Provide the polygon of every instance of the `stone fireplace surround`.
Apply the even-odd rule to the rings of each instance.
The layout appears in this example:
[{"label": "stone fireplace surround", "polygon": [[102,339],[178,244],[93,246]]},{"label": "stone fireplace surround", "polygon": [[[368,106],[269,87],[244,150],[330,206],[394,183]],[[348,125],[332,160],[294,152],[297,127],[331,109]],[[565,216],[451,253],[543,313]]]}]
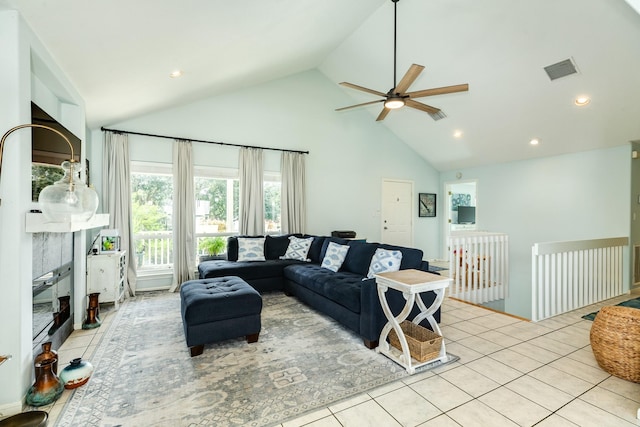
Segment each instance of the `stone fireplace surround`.
[{"label": "stone fireplace surround", "polygon": [[[74,318],[74,254],[73,233],[38,232],[32,234],[32,251],[33,325],[33,355],[40,354],[41,344],[48,341],[52,341],[52,347],[56,350],[73,331]],[[70,296],[69,318],[64,321],[59,327],[54,328],[54,313],[58,313],[60,304],[58,297],[62,296]]]}]

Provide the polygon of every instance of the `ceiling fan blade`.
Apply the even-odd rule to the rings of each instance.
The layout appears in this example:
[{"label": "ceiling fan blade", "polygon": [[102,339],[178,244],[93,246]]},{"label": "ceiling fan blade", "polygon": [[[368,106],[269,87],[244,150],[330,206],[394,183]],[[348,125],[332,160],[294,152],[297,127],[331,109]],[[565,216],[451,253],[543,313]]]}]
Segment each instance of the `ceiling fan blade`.
[{"label": "ceiling fan blade", "polygon": [[372,101],[364,103],[353,105],[336,109],[335,111],[341,111],[345,110],[359,107],[363,106],[370,105],[382,102],[386,101],[384,100],[386,99],[382,99],[380,100]]},{"label": "ceiling fan blade", "polygon": [[386,97],[386,94],[381,92],[370,89],[357,85],[346,82],[341,82],[340,85],[354,89],[369,93],[375,95],[383,97]]},{"label": "ceiling fan blade", "polygon": [[469,85],[467,84],[459,84],[461,85],[456,85],[429,89],[411,92],[405,93],[411,98],[417,98],[436,95],[446,94],[458,92],[468,91]]},{"label": "ceiling fan blade", "polygon": [[384,107],[380,114],[379,115],[376,119],[376,121],[380,121],[384,120],[384,119],[390,111],[390,109],[385,107]]},{"label": "ceiling fan blade", "polygon": [[438,112],[441,110],[439,109],[431,106],[415,101],[411,99],[405,99],[405,105],[425,112],[433,114]]},{"label": "ceiling fan blade", "polygon": [[425,67],[421,65],[416,64],[412,64],[409,69],[394,89],[394,93],[403,94],[407,90],[419,75]]}]

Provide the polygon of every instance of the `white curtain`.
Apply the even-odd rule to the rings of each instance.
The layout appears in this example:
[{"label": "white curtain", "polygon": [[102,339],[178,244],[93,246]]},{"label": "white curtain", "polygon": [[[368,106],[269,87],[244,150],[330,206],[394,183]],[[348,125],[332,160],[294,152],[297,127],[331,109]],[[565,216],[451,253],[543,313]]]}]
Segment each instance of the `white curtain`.
[{"label": "white curtain", "polygon": [[264,212],[263,189],[263,149],[247,148],[244,147],[240,149],[239,162],[240,210],[240,215],[239,232],[243,235],[262,235],[264,232]]},{"label": "white curtain", "polygon": [[192,150],[192,142],[176,139],[173,146],[173,185],[174,189],[173,206],[173,281],[170,291],[174,292],[180,289],[180,285],[185,281],[194,279],[196,261],[195,256],[195,201]]},{"label": "white curtain", "polygon": [[136,284],[137,279],[135,259],[135,243],[133,237],[131,197],[130,190],[130,167],[128,141],[128,135],[106,131],[104,135],[103,158],[103,172],[102,201],[103,211],[109,214],[109,227],[120,231],[121,249],[126,250],[127,280],[127,296],[135,296]]},{"label": "white curtain", "polygon": [[305,175],[305,158],[303,153],[289,152],[283,152],[281,162],[282,185],[281,198],[282,207],[281,214],[282,229],[283,233],[304,233],[306,230],[306,208]]}]

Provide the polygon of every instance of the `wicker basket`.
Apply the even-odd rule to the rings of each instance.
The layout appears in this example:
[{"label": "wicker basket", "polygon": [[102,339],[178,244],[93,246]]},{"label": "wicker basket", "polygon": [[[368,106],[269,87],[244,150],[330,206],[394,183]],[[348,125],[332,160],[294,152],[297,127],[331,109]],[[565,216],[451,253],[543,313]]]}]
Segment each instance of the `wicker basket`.
[{"label": "wicker basket", "polygon": [[[399,324],[405,336],[409,349],[411,357],[420,362],[424,362],[438,357],[441,348],[442,336],[439,335],[424,327],[415,324],[406,320]],[[402,351],[400,342],[394,329],[392,329],[388,335],[390,344],[394,347]]]},{"label": "wicker basket", "polygon": [[593,322],[590,333],[591,346],[596,360],[602,369],[616,377],[635,382],[640,384],[640,309],[618,306],[605,306],[599,312]]}]

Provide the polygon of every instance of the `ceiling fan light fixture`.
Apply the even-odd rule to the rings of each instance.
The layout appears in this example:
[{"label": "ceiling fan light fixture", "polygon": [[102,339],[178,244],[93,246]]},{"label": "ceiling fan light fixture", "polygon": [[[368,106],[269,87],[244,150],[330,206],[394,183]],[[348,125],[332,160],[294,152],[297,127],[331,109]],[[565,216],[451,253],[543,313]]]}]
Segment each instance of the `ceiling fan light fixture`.
[{"label": "ceiling fan light fixture", "polygon": [[396,96],[392,96],[388,98],[387,99],[384,104],[385,108],[392,109],[397,109],[401,108],[405,105],[405,101],[402,97]]}]

